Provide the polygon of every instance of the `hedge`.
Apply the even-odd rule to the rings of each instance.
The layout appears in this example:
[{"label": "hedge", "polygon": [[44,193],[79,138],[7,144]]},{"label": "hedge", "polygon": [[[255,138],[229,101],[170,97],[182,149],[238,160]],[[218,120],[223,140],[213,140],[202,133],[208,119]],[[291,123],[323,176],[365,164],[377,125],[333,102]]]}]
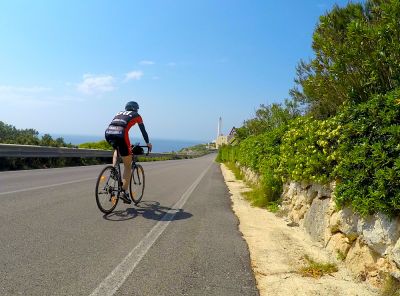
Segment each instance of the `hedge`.
[{"label": "hedge", "polygon": [[326,184],[336,180],[335,201],[339,207],[350,206],[357,212],[364,216],[378,212],[382,212],[391,215],[399,215],[400,209],[400,88],[385,95],[375,95],[367,102],[356,105],[345,105],[337,116],[324,120],[317,120],[308,116],[301,116],[271,131],[258,135],[251,136],[242,141],[236,146],[226,146],[219,149],[218,160],[225,162],[232,162],[250,168],[260,174],[265,198],[269,201],[278,199],[282,191],[282,183],[290,180],[312,182]]}]

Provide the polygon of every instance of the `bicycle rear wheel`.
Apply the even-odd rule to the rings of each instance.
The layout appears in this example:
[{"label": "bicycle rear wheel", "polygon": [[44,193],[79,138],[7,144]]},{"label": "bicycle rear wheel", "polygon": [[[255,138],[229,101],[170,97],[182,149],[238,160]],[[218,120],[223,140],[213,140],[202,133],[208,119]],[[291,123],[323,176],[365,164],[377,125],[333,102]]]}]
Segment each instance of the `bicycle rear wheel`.
[{"label": "bicycle rear wheel", "polygon": [[136,165],[132,170],[131,181],[129,186],[130,194],[131,198],[135,204],[138,204],[141,200],[143,196],[145,187],[145,176],[143,167],[140,165]]},{"label": "bicycle rear wheel", "polygon": [[117,205],[119,198],[119,194],[120,194],[119,190],[118,181],[119,179],[117,170],[112,166],[106,166],[99,175],[97,179],[95,191],[97,205],[101,212],[108,214],[114,210]]}]

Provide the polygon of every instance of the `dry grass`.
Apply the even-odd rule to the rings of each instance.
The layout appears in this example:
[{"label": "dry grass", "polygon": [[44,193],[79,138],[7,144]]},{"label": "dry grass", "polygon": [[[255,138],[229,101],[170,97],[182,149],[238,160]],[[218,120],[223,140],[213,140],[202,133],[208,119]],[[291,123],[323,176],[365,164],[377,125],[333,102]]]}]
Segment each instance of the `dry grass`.
[{"label": "dry grass", "polygon": [[226,162],[225,164],[228,169],[232,171],[234,175],[237,180],[243,180],[243,176],[240,170],[234,163],[230,162]]},{"label": "dry grass", "polygon": [[331,263],[320,263],[315,261],[308,256],[306,254],[305,259],[306,260],[308,265],[300,269],[299,272],[302,276],[307,277],[319,278],[327,274],[329,275],[333,273],[338,271],[338,269],[336,265]]}]

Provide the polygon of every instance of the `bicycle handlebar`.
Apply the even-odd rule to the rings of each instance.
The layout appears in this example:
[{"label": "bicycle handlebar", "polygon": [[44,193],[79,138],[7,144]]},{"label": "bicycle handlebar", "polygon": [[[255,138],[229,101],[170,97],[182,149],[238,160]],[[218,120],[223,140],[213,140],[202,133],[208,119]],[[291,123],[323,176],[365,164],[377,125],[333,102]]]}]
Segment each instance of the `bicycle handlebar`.
[{"label": "bicycle handlebar", "polygon": [[147,153],[144,154],[147,156],[148,156],[150,152],[150,148],[146,145],[131,145],[131,152],[134,146],[135,147],[147,148]]}]

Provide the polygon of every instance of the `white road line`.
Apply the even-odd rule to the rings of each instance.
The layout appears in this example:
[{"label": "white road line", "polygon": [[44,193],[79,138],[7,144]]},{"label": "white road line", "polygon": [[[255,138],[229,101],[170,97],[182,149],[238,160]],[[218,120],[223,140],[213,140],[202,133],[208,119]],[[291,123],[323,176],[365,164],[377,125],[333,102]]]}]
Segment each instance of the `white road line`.
[{"label": "white road line", "polygon": [[80,166],[67,167],[55,168],[33,169],[29,169],[10,171],[2,171],[1,170],[0,175],[4,174],[13,175],[22,174],[33,173],[31,172],[38,173],[44,171],[46,172],[66,170],[75,170],[87,168],[90,169],[94,167],[106,166],[102,164],[98,165],[94,165]]},{"label": "white road line", "polygon": [[59,186],[66,185],[83,182],[91,180],[95,180],[95,178],[85,178],[87,179],[83,179],[72,181],[54,184],[42,186],[34,187],[23,189],[12,191],[4,192],[0,192],[0,195],[12,194],[17,193],[30,191],[35,190],[50,188]]},{"label": "white road line", "polygon": [[[90,295],[91,296],[112,296],[122,285],[148,251],[157,240],[159,236],[163,233],[176,214],[177,213],[170,210],[163,217],[138,244],[130,252],[116,268],[108,275]],[[173,205],[173,209],[178,209],[182,208],[190,196],[202,179],[211,166],[211,163],[185,192],[177,202]]]}]

